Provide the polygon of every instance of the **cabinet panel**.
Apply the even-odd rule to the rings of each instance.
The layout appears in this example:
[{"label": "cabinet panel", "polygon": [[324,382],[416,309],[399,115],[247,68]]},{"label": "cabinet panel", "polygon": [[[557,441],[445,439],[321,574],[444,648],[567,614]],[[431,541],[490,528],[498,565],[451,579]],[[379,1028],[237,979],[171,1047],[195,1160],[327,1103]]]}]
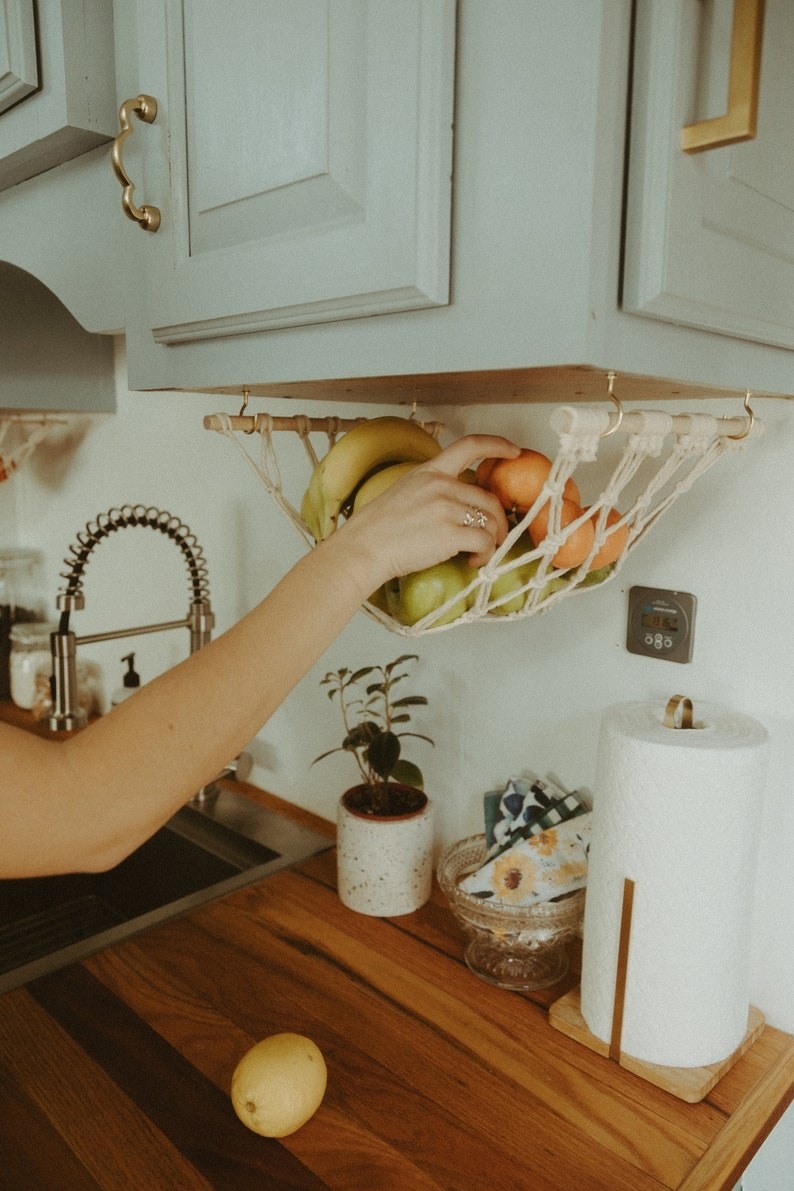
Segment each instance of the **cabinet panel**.
[{"label": "cabinet panel", "polygon": [[107,336],[90,334],[81,327],[52,291],[26,271],[0,261],[0,391],[3,410],[26,411],[111,412],[115,410],[115,383],[112,339]]},{"label": "cabinet panel", "polygon": [[680,148],[681,126],[719,113],[725,109],[733,0],[639,0],[637,11],[623,305],[632,312],[788,348],[794,347],[794,171],[790,150],[794,137],[794,78],[791,74],[789,48],[794,42],[794,6],[787,0],[766,0],[757,136],[752,140],[689,155]]},{"label": "cabinet panel", "polygon": [[[167,136],[168,170],[152,159],[159,142],[147,142],[144,166],[146,200],[163,208],[163,226],[145,247],[145,299],[139,311],[157,342],[171,344],[448,302],[454,39],[454,0],[274,0],[242,0],[217,17],[217,8],[203,0],[168,1],[163,25],[162,6],[144,0],[139,6],[141,88],[155,95],[160,103],[160,147]],[[166,77],[155,77],[150,50],[152,38],[164,37]]]},{"label": "cabinet panel", "polygon": [[[0,116],[0,189],[11,187],[88,151],[114,137],[116,125],[112,8],[108,0],[37,0],[38,70],[40,86]],[[4,0],[5,16],[20,15],[23,8],[21,0]]]},{"label": "cabinet panel", "polygon": [[39,80],[35,36],[35,21],[33,0],[3,0],[0,4],[0,115],[37,89]]}]

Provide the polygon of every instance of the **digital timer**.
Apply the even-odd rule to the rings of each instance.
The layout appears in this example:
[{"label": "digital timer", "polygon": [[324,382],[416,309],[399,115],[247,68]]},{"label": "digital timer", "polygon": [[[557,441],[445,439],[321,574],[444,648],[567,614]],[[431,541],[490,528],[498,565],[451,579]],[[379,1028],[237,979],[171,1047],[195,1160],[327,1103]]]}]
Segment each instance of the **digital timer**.
[{"label": "digital timer", "polygon": [[683,663],[689,662],[692,656],[695,608],[696,602],[695,597],[689,593],[638,586],[633,586],[629,592],[629,605],[626,646],[629,651],[638,654]]}]

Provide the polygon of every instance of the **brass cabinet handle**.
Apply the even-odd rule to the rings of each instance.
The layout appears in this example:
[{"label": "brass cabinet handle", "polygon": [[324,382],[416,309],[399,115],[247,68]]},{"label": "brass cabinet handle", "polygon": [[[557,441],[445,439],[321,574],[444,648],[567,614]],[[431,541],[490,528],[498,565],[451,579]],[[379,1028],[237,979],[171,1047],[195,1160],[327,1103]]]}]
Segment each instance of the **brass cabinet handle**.
[{"label": "brass cabinet handle", "polygon": [[724,115],[683,126],[681,134],[681,148],[688,153],[694,153],[755,138],[756,130],[763,34],[764,0],[734,0],[728,92],[728,110]]},{"label": "brass cabinet handle", "polygon": [[145,230],[156,232],[160,226],[161,216],[159,208],[150,205],[136,206],[132,198],[134,185],[124,168],[122,157],[122,146],[132,131],[131,115],[134,114],[145,123],[153,123],[157,115],[157,102],[155,98],[141,93],[136,97],[125,101],[119,110],[120,131],[112,145],[111,158],[114,171],[123,188],[122,199],[122,208],[127,216]]}]

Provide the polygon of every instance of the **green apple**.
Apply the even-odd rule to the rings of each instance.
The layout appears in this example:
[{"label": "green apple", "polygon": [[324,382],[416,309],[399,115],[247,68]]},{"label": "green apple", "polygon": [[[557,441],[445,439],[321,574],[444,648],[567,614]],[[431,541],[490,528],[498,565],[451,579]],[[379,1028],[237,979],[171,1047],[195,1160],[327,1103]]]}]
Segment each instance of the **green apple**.
[{"label": "green apple", "polygon": [[[497,605],[488,608],[488,615],[506,615],[522,610],[529,592],[519,590],[530,582],[538,568],[540,559],[532,559],[524,563],[511,568],[498,574],[491,587],[489,603],[509,595],[512,597]],[[533,544],[528,535],[522,534],[508,550],[500,561],[499,566],[518,560],[534,550]]]},{"label": "green apple", "polygon": [[617,564],[613,562],[599,568],[589,571],[577,585],[581,587],[588,587],[597,585],[603,582],[612,574]]},{"label": "green apple", "polygon": [[[458,593],[462,593],[478,573],[467,562],[465,556],[460,555],[425,569],[390,581],[386,586],[386,596],[390,615],[402,624],[413,625],[454,597]],[[460,597],[439,619],[432,622],[433,627],[449,623],[459,618],[469,607],[473,597],[472,593]]]}]

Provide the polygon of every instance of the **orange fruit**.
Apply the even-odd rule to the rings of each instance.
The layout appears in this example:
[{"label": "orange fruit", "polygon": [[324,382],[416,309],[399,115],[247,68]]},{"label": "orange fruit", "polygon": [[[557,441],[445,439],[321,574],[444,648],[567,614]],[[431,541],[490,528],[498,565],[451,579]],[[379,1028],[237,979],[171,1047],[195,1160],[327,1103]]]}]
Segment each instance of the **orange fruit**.
[{"label": "orange fruit", "polygon": [[[596,570],[615,562],[625,549],[629,535],[628,525],[624,525],[613,531],[608,535],[590,563],[588,570]],[[621,517],[620,511],[616,508],[611,508],[607,514],[605,523],[607,528],[615,524]],[[595,526],[600,514],[600,509],[593,513],[591,520]]]},{"label": "orange fruit", "polygon": [[[577,528],[572,531],[553,556],[552,563],[556,568],[569,569],[578,566],[586,559],[594,544],[595,532],[592,520],[584,520]],[[550,502],[546,502],[529,525],[529,534],[536,547],[547,537],[550,511]],[[561,505],[560,522],[563,529],[582,516],[584,511],[575,501],[563,498]]]},{"label": "orange fruit", "polygon": [[[552,462],[545,454],[529,448],[522,448],[519,455],[511,459],[498,458],[484,460],[477,469],[477,483],[494,493],[507,511],[525,514],[532,506],[541,492],[551,470]],[[580,498],[579,489],[570,477],[566,482],[563,493],[565,498],[579,503]]]},{"label": "orange fruit", "polygon": [[477,467],[475,473],[475,481],[476,485],[483,488],[487,488],[487,481],[493,468],[498,459],[489,457],[482,460]]}]

